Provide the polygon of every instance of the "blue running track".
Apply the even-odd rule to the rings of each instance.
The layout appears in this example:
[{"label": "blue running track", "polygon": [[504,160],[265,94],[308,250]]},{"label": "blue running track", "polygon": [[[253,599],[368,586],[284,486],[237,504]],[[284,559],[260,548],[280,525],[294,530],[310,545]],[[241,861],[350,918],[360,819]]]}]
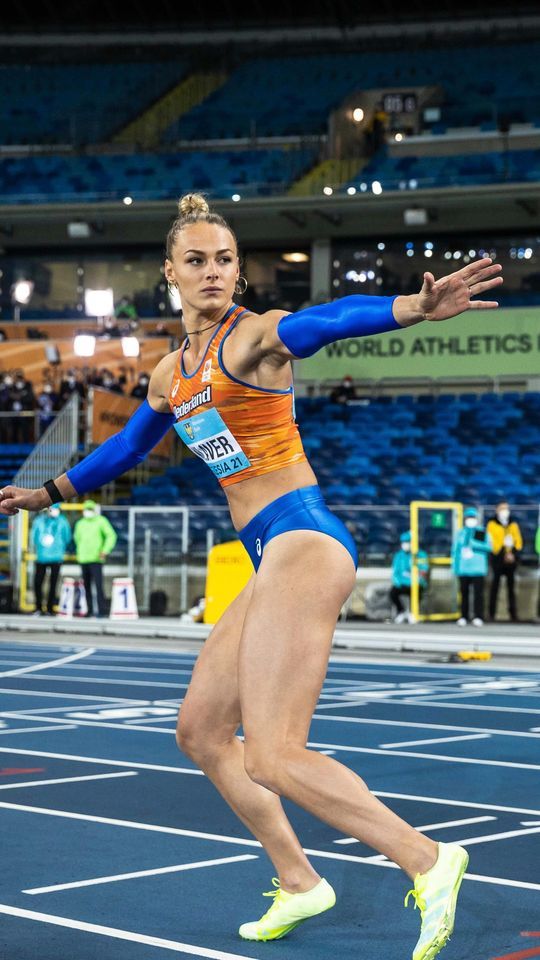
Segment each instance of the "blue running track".
[{"label": "blue running track", "polygon": [[[313,865],[336,888],[337,906],[275,943],[247,943],[238,938],[238,925],[261,915],[270,905],[260,894],[272,888],[273,868],[267,856],[204,775],[175,748],[174,721],[197,655],[175,651],[16,642],[0,641],[0,956],[8,960],[164,960],[176,953],[195,957],[297,960],[409,960],[419,934],[419,911],[402,907],[410,880],[397,866],[364,844],[341,834],[288,801],[283,804]],[[540,671],[499,669],[489,664],[447,664],[346,658],[333,656],[311,729],[309,747],[332,755],[360,775],[375,794],[404,819],[436,840],[461,842],[471,859],[458,903],[454,933],[443,954],[445,960],[520,960],[540,956]]]}]

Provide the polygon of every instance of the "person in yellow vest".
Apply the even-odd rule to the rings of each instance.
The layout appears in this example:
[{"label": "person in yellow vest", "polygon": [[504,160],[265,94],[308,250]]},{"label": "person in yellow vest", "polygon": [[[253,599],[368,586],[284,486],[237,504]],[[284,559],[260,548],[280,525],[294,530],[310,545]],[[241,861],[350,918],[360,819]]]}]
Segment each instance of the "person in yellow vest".
[{"label": "person in yellow vest", "polygon": [[518,622],[518,617],[515,593],[515,574],[523,546],[523,541],[521,532],[518,522],[511,514],[508,502],[502,501],[496,505],[496,514],[487,523],[487,533],[491,539],[492,545],[491,563],[492,573],[489,602],[489,617],[493,622],[496,618],[497,598],[501,577],[505,577],[507,584],[508,610],[512,622]]},{"label": "person in yellow vest", "polygon": [[94,606],[93,587],[95,587],[97,604],[97,616],[101,618],[107,615],[107,605],[103,585],[103,565],[107,557],[114,547],[117,540],[117,534],[109,520],[100,514],[98,504],[92,500],[86,500],[83,505],[83,516],[75,523],[73,537],[75,543],[77,561],[81,566],[89,617],[94,616]]}]

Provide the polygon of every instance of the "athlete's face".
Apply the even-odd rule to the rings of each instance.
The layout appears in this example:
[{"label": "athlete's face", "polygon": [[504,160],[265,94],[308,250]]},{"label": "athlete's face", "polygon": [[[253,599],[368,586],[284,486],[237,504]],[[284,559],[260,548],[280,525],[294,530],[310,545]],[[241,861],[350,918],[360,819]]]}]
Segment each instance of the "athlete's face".
[{"label": "athlete's face", "polygon": [[233,298],[236,283],[239,276],[239,262],[235,241],[228,229],[219,225],[202,222],[188,225],[178,233],[173,251],[173,259],[165,261],[165,274],[168,281],[177,283],[184,311],[187,306],[199,311],[220,309],[227,306]]}]

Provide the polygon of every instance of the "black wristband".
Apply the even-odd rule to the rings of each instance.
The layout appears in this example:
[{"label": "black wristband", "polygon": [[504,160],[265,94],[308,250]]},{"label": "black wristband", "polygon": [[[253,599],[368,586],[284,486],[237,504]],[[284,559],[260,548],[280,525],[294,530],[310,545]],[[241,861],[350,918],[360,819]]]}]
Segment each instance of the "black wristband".
[{"label": "black wristband", "polygon": [[63,501],[65,498],[61,494],[56,485],[52,479],[46,481],[43,485],[49,496],[53,504]]}]

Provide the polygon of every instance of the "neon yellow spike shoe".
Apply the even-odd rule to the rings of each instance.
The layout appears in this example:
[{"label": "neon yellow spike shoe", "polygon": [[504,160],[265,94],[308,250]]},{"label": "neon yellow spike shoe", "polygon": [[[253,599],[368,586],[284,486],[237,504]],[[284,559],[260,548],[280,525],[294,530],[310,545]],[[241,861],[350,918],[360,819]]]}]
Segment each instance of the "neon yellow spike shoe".
[{"label": "neon yellow spike shoe", "polygon": [[248,940],[264,941],[280,939],[304,921],[333,907],[336,901],[335,891],[323,877],[316,886],[307,892],[294,894],[282,890],[278,879],[273,877],[272,882],[275,889],[262,894],[273,898],[273,903],[266,913],[257,921],[242,924],[239,929],[239,933],[242,938]]},{"label": "neon yellow spike shoe", "polygon": [[406,907],[410,894],[415,899],[415,908],[420,907],[422,920],[421,933],[413,953],[413,960],[433,960],[448,941],[453,930],[457,897],[461,883],[469,861],[469,856],[466,850],[456,843],[448,843],[438,842],[439,851],[437,862],[425,873],[416,875],[413,888],[407,893],[404,903]]}]

